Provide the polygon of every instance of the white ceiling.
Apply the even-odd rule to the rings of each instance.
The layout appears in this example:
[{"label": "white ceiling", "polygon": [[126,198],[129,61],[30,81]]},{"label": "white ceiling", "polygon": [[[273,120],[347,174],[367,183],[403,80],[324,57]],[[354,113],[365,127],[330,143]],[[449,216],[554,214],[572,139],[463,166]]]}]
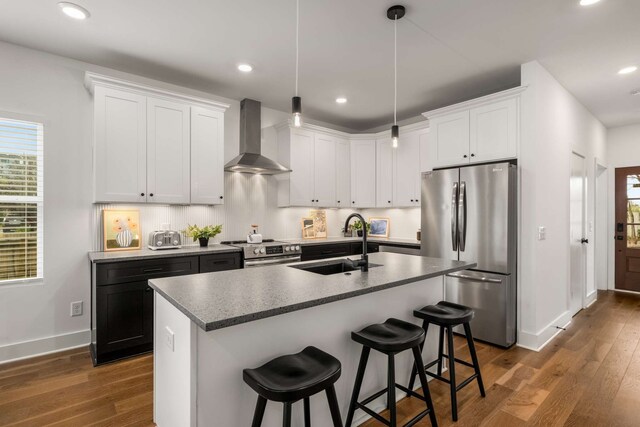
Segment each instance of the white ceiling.
[{"label": "white ceiling", "polygon": [[[415,116],[422,112],[519,84],[519,64],[536,59],[608,127],[640,122],[640,96],[629,96],[630,91],[640,87],[640,71],[623,77],[616,74],[621,67],[640,63],[640,0],[605,0],[591,7],[578,7],[578,0],[403,0],[408,15],[398,22],[399,120]],[[58,11],[57,0],[21,0],[4,3],[0,17],[0,39],[6,41],[236,99],[251,97],[272,108],[288,111],[294,87],[295,0],[74,0],[93,14],[87,21],[73,21]],[[389,123],[392,119],[393,95],[393,23],[386,18],[386,9],[396,2],[383,0],[300,0],[300,88],[305,116],[360,131]],[[256,69],[249,75],[236,71],[239,62],[250,62]],[[338,106],[334,99],[343,94],[350,101]]]}]

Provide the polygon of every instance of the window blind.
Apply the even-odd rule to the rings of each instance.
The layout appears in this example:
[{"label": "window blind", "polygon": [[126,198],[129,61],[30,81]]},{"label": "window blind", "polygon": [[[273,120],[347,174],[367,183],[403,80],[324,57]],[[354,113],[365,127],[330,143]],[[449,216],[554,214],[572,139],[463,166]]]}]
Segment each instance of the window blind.
[{"label": "window blind", "polygon": [[43,125],[39,123],[0,118],[0,283],[42,278],[43,273]]}]

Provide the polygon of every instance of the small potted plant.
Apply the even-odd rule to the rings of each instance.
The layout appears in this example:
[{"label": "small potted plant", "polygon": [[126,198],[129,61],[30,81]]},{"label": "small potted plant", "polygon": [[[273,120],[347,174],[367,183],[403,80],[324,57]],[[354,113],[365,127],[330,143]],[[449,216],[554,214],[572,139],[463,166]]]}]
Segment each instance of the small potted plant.
[{"label": "small potted plant", "polygon": [[[363,226],[361,221],[357,220],[353,222],[352,228],[357,231],[357,236],[362,238],[363,234]],[[365,221],[367,234],[370,232],[370,227],[371,227],[370,223],[366,222]]]},{"label": "small potted plant", "polygon": [[196,225],[188,225],[187,229],[184,232],[195,241],[199,241],[201,247],[207,247],[210,239],[221,233],[222,229],[222,225],[217,225],[215,226],[211,225],[205,226],[201,228]]}]

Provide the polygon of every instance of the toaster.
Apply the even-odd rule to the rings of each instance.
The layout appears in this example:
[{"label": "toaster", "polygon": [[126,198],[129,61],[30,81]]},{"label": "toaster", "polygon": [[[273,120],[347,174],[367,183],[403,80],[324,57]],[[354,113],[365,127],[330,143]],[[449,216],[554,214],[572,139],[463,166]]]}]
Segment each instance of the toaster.
[{"label": "toaster", "polygon": [[179,232],[175,231],[170,231],[166,230],[164,231],[154,231],[149,234],[148,247],[152,250],[174,249],[181,248],[181,236]]}]

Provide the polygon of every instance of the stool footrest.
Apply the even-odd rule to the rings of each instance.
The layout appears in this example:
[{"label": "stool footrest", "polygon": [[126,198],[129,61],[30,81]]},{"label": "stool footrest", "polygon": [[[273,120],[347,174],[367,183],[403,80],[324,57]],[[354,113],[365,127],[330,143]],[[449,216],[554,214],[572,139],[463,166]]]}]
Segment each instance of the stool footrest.
[{"label": "stool footrest", "polygon": [[[454,359],[456,362],[469,367],[474,368],[474,365],[471,363],[467,361],[459,359],[454,357]],[[447,354],[443,354],[443,358],[448,359],[449,356]],[[430,362],[433,364],[437,363],[438,362],[437,358],[434,362]]]},{"label": "stool footrest", "polygon": [[[361,409],[369,415],[385,425],[390,426],[390,422],[377,413],[367,407],[366,405],[387,392],[387,388],[384,388],[361,401],[355,403],[357,409]],[[413,426],[430,413],[430,409],[426,409],[418,414],[406,423],[403,427],[409,427]],[[426,401],[424,396],[399,384],[395,383],[395,387],[403,391],[408,394],[421,400]]]},{"label": "stool footrest", "polygon": [[474,374],[469,377],[456,386],[456,391],[458,391],[467,385],[472,381],[478,377],[478,375],[474,373]]}]

